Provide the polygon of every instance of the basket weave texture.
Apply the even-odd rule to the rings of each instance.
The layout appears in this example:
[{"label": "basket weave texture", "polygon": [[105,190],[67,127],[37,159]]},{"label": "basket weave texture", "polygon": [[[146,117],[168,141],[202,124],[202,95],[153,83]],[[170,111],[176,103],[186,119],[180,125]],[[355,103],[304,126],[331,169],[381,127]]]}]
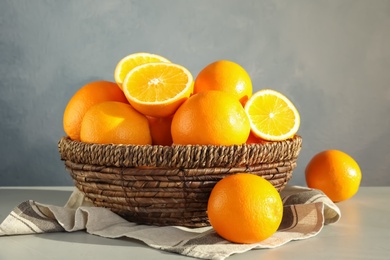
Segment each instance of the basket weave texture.
[{"label": "basket weave texture", "polygon": [[258,175],[270,181],[278,191],[283,189],[292,176],[302,144],[302,138],[297,135],[293,138],[283,141],[227,146],[175,145],[170,146],[134,145],[90,144],[71,140],[67,137],[61,138],[58,143],[59,153],[77,188],[87,196],[96,206],[108,208],[130,221],[142,224],[157,225],[174,225],[190,227],[200,227],[209,225],[207,214],[207,203],[211,190],[218,181],[227,176],[237,173],[250,173]]}]

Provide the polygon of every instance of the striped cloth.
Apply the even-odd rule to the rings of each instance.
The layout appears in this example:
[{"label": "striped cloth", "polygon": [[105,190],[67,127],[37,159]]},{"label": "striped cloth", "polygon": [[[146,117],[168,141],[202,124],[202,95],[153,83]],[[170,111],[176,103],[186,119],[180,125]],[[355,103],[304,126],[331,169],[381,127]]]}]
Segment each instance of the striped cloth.
[{"label": "striped cloth", "polygon": [[73,192],[65,206],[44,205],[31,200],[23,202],[12,211],[0,225],[0,236],[54,232],[71,232],[84,230],[90,234],[111,238],[129,237],[142,241],[151,247],[158,249],[198,258],[207,259],[224,259],[233,254],[245,252],[254,249],[275,248],[293,240],[300,240],[312,237],[319,233],[325,225],[337,222],[341,216],[339,208],[326,196],[321,191],[295,186],[287,186],[281,193],[284,205],[284,216],[278,231],[268,239],[256,244],[237,244],[231,243],[218,236],[211,227],[192,229],[171,226],[161,227],[138,225],[127,221],[107,209],[94,207],[87,201],[82,193],[77,190]]}]

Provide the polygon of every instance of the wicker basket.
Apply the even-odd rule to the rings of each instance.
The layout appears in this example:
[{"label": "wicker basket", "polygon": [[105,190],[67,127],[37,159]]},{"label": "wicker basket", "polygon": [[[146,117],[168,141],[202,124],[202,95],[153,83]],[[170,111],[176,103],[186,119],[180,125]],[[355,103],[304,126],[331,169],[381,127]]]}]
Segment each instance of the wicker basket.
[{"label": "wicker basket", "polygon": [[70,140],[67,136],[60,139],[58,146],[61,157],[65,162],[65,167],[70,173],[77,188],[81,191],[97,206],[108,208],[130,221],[138,223],[154,225],[176,225],[190,227],[200,227],[209,225],[206,209],[209,195],[216,182],[229,175],[242,172],[251,173],[261,176],[268,180],[280,191],[292,176],[292,171],[296,166],[296,162],[303,141],[299,135],[294,138],[278,142],[269,142],[262,144],[223,146],[178,145],[168,146],[111,145],[89,144]]}]

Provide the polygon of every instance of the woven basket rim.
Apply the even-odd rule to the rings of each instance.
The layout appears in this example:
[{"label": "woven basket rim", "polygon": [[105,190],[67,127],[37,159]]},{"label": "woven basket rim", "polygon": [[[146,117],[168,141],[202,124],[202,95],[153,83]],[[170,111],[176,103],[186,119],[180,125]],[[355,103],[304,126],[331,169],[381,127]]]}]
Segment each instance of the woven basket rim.
[{"label": "woven basket rim", "polygon": [[68,137],[64,136],[59,140],[58,145],[59,152],[61,156],[61,160],[84,164],[121,167],[155,167],[178,168],[198,168],[221,167],[235,167],[290,160],[298,157],[302,144],[302,137],[296,134],[293,138],[281,141],[226,146],[206,145],[173,145],[169,146],[153,145],[98,144],[86,143],[78,141],[72,140]]}]

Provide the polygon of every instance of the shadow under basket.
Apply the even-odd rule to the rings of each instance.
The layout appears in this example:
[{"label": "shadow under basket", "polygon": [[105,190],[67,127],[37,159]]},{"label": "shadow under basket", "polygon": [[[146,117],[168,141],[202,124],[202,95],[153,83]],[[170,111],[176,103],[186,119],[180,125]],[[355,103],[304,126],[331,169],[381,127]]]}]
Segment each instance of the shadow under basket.
[{"label": "shadow under basket", "polygon": [[302,138],[297,135],[292,138],[284,141],[227,146],[185,145],[160,146],[148,145],[130,145],[90,144],[72,140],[67,137],[60,138],[58,145],[60,155],[76,186],[91,201],[98,207],[106,207],[129,221],[144,224],[164,226],[171,225],[190,227],[201,227],[210,225],[207,216],[207,203],[211,190],[218,181],[227,176],[238,173],[251,173],[269,180],[278,191],[282,190],[291,178],[302,144]]}]

